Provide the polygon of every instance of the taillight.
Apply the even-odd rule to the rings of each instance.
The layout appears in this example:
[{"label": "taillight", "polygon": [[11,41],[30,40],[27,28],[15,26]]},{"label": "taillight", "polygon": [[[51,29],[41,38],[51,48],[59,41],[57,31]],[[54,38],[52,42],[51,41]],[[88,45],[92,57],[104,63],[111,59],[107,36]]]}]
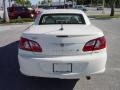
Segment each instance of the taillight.
[{"label": "taillight", "polygon": [[38,43],[34,41],[30,40],[26,38],[21,37],[19,44],[19,48],[23,50],[35,52],[42,52],[42,49]]},{"label": "taillight", "polygon": [[104,36],[102,37],[88,41],[85,45],[83,49],[83,51],[93,51],[102,49],[106,47],[106,41]]}]

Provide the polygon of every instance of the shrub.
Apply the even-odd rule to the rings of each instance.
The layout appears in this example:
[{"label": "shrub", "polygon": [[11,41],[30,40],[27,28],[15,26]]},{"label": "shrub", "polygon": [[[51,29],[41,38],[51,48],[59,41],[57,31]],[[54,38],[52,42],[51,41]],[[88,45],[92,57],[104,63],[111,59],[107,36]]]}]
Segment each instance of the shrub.
[{"label": "shrub", "polygon": [[[33,22],[35,20],[31,18],[23,18],[21,19],[11,19],[9,23],[20,23],[29,22]],[[4,19],[0,19],[0,24],[7,23],[2,20]]]}]

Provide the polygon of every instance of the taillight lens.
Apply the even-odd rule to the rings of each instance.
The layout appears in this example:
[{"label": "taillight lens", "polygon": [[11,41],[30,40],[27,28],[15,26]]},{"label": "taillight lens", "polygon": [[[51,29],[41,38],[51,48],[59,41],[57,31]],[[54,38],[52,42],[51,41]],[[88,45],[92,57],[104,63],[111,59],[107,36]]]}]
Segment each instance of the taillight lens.
[{"label": "taillight lens", "polygon": [[21,37],[19,44],[19,48],[23,50],[35,52],[42,52],[42,49],[38,43],[34,41],[30,40],[26,38]]},{"label": "taillight lens", "polygon": [[83,51],[93,51],[102,49],[106,47],[106,41],[104,36],[102,37],[88,41],[85,45],[83,49]]}]

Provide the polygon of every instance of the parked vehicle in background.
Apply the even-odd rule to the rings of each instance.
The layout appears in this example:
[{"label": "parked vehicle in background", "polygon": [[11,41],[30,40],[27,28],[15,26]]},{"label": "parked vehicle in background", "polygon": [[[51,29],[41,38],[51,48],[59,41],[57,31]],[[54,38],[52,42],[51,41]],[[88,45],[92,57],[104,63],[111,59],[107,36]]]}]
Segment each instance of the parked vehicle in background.
[{"label": "parked vehicle in background", "polygon": [[23,74],[28,76],[45,77],[68,79],[77,79],[81,77],[82,76],[87,76],[88,79],[90,79],[89,75],[102,73],[105,71],[105,67],[107,59],[106,45],[106,41],[103,32],[99,29],[91,24],[88,18],[83,11],[74,9],[49,9],[51,10],[46,10],[41,13],[36,19],[34,24],[25,31],[23,33],[20,40],[19,45],[19,50],[18,57],[20,68],[20,70]]},{"label": "parked vehicle in background", "polygon": [[104,7],[102,6],[97,6],[97,10],[103,10]]},{"label": "parked vehicle in background", "polygon": [[37,16],[37,14],[34,10],[30,10],[26,7],[20,6],[16,6],[14,7],[8,7],[8,14],[10,18],[11,19],[24,18],[33,18]]},{"label": "parked vehicle in background", "polygon": [[37,16],[40,12],[39,12],[38,8],[27,8],[29,9],[31,13],[33,18],[36,18]]},{"label": "parked vehicle in background", "polygon": [[77,5],[73,8],[76,9],[78,9],[84,11],[88,11],[86,7],[83,5]]},{"label": "parked vehicle in background", "polygon": [[88,7],[92,7],[92,5],[90,4],[88,4],[84,6]]},{"label": "parked vehicle in background", "polygon": [[45,10],[47,9],[39,8],[38,9],[38,13],[40,14]]}]

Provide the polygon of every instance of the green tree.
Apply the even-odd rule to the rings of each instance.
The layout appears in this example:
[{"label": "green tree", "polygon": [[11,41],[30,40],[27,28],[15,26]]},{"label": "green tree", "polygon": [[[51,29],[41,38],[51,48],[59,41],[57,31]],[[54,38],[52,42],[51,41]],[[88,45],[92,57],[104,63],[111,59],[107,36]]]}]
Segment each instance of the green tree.
[{"label": "green tree", "polygon": [[106,3],[110,3],[109,4],[111,8],[111,11],[110,16],[114,16],[115,12],[115,4],[117,0],[106,0]]},{"label": "green tree", "polygon": [[16,0],[16,2],[18,5],[27,6],[27,5],[31,5],[31,2],[28,0]]},{"label": "green tree", "polygon": [[16,0],[16,3],[19,5],[23,5],[24,7],[25,0]]},{"label": "green tree", "polygon": [[120,8],[120,0],[116,0],[116,7],[119,8]]},{"label": "green tree", "polygon": [[47,4],[48,2],[48,0],[42,0],[41,3],[42,4]]},{"label": "green tree", "polygon": [[41,1],[38,1],[39,6],[41,3]]},{"label": "green tree", "polygon": [[25,3],[26,6],[31,6],[31,2],[28,0],[26,0]]}]

